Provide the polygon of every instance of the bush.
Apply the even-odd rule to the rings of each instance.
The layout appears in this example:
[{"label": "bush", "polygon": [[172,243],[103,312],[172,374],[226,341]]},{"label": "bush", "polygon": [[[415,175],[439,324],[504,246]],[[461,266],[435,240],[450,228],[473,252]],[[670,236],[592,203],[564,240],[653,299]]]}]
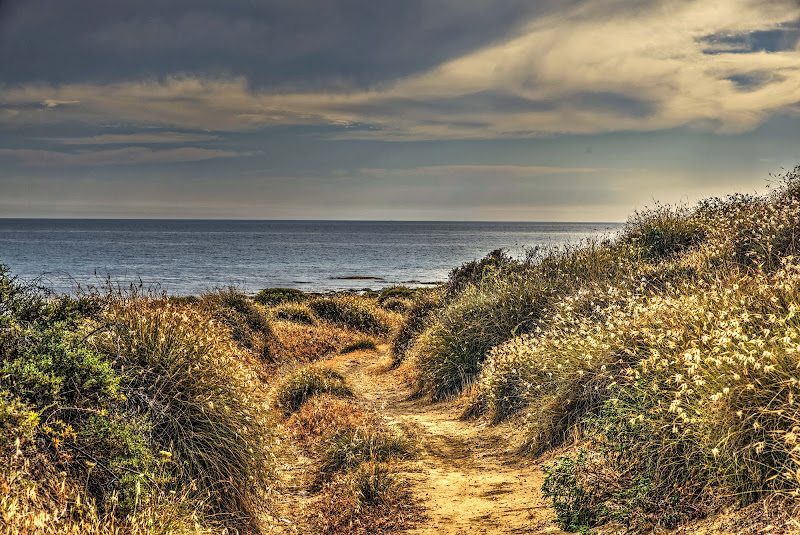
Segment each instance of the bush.
[{"label": "bush", "polygon": [[177,306],[166,300],[137,297],[112,300],[106,319],[113,329],[93,337],[96,347],[114,355],[117,364],[124,367],[127,377],[126,395],[131,412],[146,417],[152,427],[150,437],[159,450],[167,452],[176,478],[175,483],[181,491],[196,489],[197,495],[206,500],[216,517],[235,526],[252,528],[258,526],[271,471],[271,456],[265,438],[270,435],[264,399],[250,369],[237,358],[237,350],[225,331],[205,312],[192,308]]},{"label": "bush", "polygon": [[500,274],[504,274],[513,266],[517,264],[512,258],[507,255],[503,249],[496,249],[491,252],[485,257],[479,261],[474,261],[468,262],[450,272],[448,280],[445,286],[445,291],[448,298],[456,295],[463,291],[470,286],[480,286],[486,277],[493,278]]},{"label": "bush", "polygon": [[374,340],[370,338],[361,338],[357,340],[344,346],[339,352],[343,354],[363,350],[374,350],[377,348],[376,344]]},{"label": "bush", "polygon": [[276,319],[315,326],[319,323],[319,319],[313,311],[306,304],[284,303],[273,308],[273,313]]},{"label": "bush", "polygon": [[588,477],[592,469],[593,460],[585,450],[580,450],[575,459],[568,455],[561,456],[555,463],[549,466],[541,466],[546,475],[542,487],[542,493],[543,497],[552,499],[557,518],[557,523],[561,529],[571,532],[587,532],[588,528],[597,526],[607,519],[607,514],[597,489],[591,487],[592,478]]},{"label": "bush", "polygon": [[374,335],[379,336],[388,334],[390,327],[381,317],[372,301],[361,297],[343,294],[331,297],[320,297],[312,299],[308,302],[309,307],[323,320],[352,329]]},{"label": "bush", "polygon": [[242,347],[253,352],[260,359],[265,362],[272,362],[276,359],[275,350],[275,336],[269,320],[263,311],[256,306],[248,297],[229,286],[229,288],[202,295],[202,301],[211,316],[215,319],[222,322],[229,330],[232,339]]},{"label": "bush", "polygon": [[706,228],[686,207],[673,207],[658,204],[653,208],[644,212],[637,212],[629,219],[623,232],[622,243],[631,243],[641,258],[646,261],[653,262],[681,253],[702,242],[706,239]]},{"label": "bush", "polygon": [[302,291],[291,288],[268,288],[260,291],[253,299],[256,302],[266,306],[275,306],[286,303],[298,303],[303,301],[308,297]]},{"label": "bush", "polygon": [[482,287],[469,286],[438,313],[424,332],[417,340],[413,349],[418,377],[417,394],[428,394],[435,400],[457,395],[479,372],[488,350],[520,333],[532,330],[547,305],[550,290],[534,279],[513,276],[506,278],[495,277],[485,281]]},{"label": "bush", "polygon": [[321,474],[328,474],[340,471],[348,471],[357,467],[363,462],[375,461],[380,462],[386,462],[399,458],[409,458],[413,452],[412,444],[403,436],[379,424],[377,420],[368,421],[366,425],[360,426],[353,430],[344,428],[332,436],[326,443],[322,458]]},{"label": "bush", "polygon": [[353,397],[353,390],[345,384],[343,376],[334,370],[320,366],[312,365],[300,369],[286,377],[277,388],[274,398],[275,406],[288,415],[298,410],[308,398],[318,394],[325,393],[346,397]]},{"label": "bush", "polygon": [[[73,481],[81,481],[87,498],[95,503],[101,514],[113,509],[123,516],[134,511],[138,501],[147,501],[156,490],[152,484],[156,479],[156,458],[147,440],[148,423],[125,410],[126,377],[115,369],[111,358],[83,344],[78,330],[86,309],[94,313],[96,301],[89,299],[74,300],[64,297],[47,302],[31,290],[17,286],[4,272],[0,274],[0,309],[5,311],[0,318],[0,431],[4,437],[2,450],[9,446],[36,442],[43,457],[37,464],[55,467]],[[118,501],[110,499],[115,494]]]},{"label": "bush", "polygon": [[420,290],[415,296],[406,310],[405,317],[394,335],[392,339],[391,350],[394,366],[398,365],[405,359],[407,351],[417,336],[424,331],[429,317],[436,311],[443,306],[443,292],[437,289],[432,290]]},{"label": "bush", "polygon": [[377,297],[379,305],[385,306],[386,300],[406,299],[410,299],[414,297],[418,290],[416,289],[410,288],[403,286],[393,286],[382,290]]}]

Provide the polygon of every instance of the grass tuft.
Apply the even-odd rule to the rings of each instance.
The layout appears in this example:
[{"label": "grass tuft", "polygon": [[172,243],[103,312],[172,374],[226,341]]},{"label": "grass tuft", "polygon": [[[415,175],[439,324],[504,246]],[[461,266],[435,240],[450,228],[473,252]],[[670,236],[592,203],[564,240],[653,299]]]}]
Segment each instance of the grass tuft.
[{"label": "grass tuft", "polygon": [[274,395],[274,405],[288,416],[298,410],[306,400],[318,394],[326,393],[344,397],[353,397],[353,390],[345,384],[343,376],[334,370],[316,365],[310,365],[302,368],[292,373],[279,384]]}]

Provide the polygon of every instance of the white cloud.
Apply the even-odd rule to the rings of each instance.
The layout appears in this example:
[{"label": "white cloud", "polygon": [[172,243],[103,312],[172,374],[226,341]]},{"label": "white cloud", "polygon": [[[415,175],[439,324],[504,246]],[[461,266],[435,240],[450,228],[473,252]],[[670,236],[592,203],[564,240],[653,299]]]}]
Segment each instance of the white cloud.
[{"label": "white cloud", "polygon": [[42,100],[41,105],[50,108],[54,108],[61,105],[78,104],[81,102],[77,100],[57,100],[50,98]]},{"label": "white cloud", "polygon": [[[214,130],[240,131],[285,124],[328,124],[353,126],[338,136],[343,138],[424,139],[525,137],[563,133],[594,133],[625,130],[646,131],[690,125],[725,133],[751,130],[772,114],[796,112],[800,82],[800,51],[705,54],[702,37],[770,30],[800,17],[800,6],[794,0],[753,1],[749,0],[641,2],[637,0],[620,0],[609,10],[609,2],[588,1],[575,8],[532,21],[526,29],[505,41],[452,60],[426,72],[367,90],[342,93],[270,93],[253,91],[244,78],[206,80],[188,77],[104,85],[72,84],[55,87],[40,85],[0,89],[0,97],[8,110],[0,120],[15,124],[46,123],[63,120],[106,121],[110,118],[142,124]],[[731,78],[756,72],[772,73],[763,84],[743,90]],[[30,108],[30,103],[54,103],[47,110]]]}]

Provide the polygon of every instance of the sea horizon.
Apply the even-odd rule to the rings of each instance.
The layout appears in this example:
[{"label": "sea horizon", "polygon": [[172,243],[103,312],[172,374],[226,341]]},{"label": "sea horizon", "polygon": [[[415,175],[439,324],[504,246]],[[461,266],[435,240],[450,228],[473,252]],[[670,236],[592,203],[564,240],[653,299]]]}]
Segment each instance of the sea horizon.
[{"label": "sea horizon", "polygon": [[35,280],[59,293],[74,293],[78,287],[99,286],[109,279],[116,285],[142,284],[176,295],[195,295],[218,288],[232,286],[251,294],[268,287],[289,287],[311,292],[377,290],[395,285],[424,286],[444,281],[452,269],[472,260],[477,260],[496,249],[504,249],[513,258],[523,258],[529,249],[575,245],[588,238],[610,236],[623,226],[616,222],[559,222],[336,220],[300,220],[105,218],[0,218],[0,261],[22,280]]}]

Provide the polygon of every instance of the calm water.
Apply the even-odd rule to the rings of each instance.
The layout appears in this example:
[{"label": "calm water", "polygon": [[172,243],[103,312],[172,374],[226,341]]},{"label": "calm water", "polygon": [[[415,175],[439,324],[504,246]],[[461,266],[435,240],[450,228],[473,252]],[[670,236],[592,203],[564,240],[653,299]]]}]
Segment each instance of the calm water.
[{"label": "calm water", "polygon": [[[0,219],[0,262],[10,267],[13,274],[24,280],[36,279],[59,292],[71,292],[77,283],[98,285],[110,276],[113,282],[125,285],[141,281],[146,285],[158,285],[172,295],[193,295],[217,287],[232,285],[251,293],[266,287],[293,287],[308,291],[381,288],[396,284],[415,285],[445,280],[451,269],[502,246],[514,257],[522,257],[528,248],[576,243],[590,236],[609,235],[621,225],[612,223],[388,222],[302,221],[132,220],[74,220]],[[358,280],[347,277],[373,277]]]}]

